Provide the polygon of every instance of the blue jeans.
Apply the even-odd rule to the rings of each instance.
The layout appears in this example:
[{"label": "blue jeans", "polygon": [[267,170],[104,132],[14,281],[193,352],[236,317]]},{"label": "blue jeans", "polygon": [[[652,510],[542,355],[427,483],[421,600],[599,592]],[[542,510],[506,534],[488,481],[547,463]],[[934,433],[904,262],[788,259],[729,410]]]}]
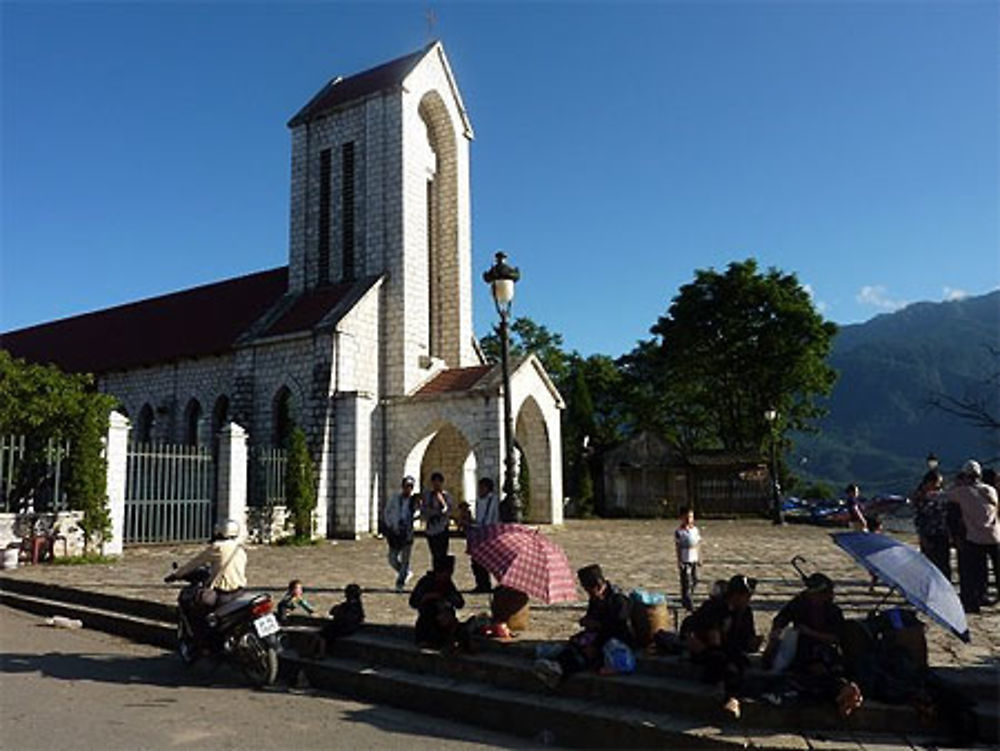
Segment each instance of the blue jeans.
[{"label": "blue jeans", "polygon": [[412,540],[399,547],[389,547],[388,556],[389,565],[397,572],[396,587],[401,589],[405,584],[406,578],[410,571],[409,564],[412,547]]}]

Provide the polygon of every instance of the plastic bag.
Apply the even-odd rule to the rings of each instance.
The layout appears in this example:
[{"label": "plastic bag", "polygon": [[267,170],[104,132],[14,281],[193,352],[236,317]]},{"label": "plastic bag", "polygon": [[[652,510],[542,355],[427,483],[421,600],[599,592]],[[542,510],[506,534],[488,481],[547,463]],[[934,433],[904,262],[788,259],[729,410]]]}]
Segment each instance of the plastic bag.
[{"label": "plastic bag", "polygon": [[666,603],[666,597],[663,593],[651,592],[641,588],[631,590],[630,597],[634,602],[647,606],[653,606]]},{"label": "plastic bag", "polygon": [[621,674],[629,674],[635,671],[636,665],[636,659],[632,649],[619,640],[612,638],[606,642],[603,649],[604,657],[604,666],[609,670]]}]

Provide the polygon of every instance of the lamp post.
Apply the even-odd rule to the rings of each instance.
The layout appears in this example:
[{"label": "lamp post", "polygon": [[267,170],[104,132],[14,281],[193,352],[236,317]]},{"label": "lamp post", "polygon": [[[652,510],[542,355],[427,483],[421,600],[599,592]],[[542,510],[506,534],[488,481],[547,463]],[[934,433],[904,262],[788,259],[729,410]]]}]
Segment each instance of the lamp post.
[{"label": "lamp post", "polygon": [[503,487],[504,497],[508,507],[514,509],[515,521],[522,522],[522,510],[520,500],[517,494],[514,478],[515,465],[514,448],[514,435],[509,366],[509,321],[515,285],[520,278],[519,268],[508,266],[505,253],[498,251],[495,255],[495,264],[483,274],[484,281],[490,285],[492,295],[500,320],[501,358],[503,389],[505,468]]},{"label": "lamp post", "polygon": [[926,458],[926,464],[929,471],[933,471],[937,469],[939,465],[939,460],[937,456],[931,451]]},{"label": "lamp post", "polygon": [[776,441],[775,425],[778,414],[776,409],[772,407],[765,410],[763,415],[769,426],[771,442],[770,451],[770,462],[772,493],[772,521],[774,525],[784,525],[784,520],[780,497],[780,487],[777,470]]}]

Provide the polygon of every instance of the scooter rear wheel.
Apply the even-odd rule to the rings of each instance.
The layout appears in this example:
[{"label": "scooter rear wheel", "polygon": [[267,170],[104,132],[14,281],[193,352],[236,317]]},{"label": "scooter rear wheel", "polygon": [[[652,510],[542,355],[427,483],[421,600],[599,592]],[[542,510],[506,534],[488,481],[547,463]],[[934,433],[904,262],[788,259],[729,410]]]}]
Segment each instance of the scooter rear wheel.
[{"label": "scooter rear wheel", "polygon": [[253,685],[260,687],[272,685],[276,680],[278,672],[278,656],[276,650],[262,640],[253,632],[248,632],[240,641],[240,652],[239,656],[244,673]]}]

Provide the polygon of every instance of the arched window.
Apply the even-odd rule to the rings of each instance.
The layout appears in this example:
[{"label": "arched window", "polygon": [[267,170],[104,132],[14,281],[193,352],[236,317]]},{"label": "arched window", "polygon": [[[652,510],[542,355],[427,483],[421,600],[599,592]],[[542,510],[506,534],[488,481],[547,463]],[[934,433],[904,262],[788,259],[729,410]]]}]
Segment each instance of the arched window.
[{"label": "arched window", "polygon": [[228,395],[220,395],[217,399],[213,408],[212,417],[211,429],[213,440],[217,440],[219,433],[229,420],[229,410],[230,408]]},{"label": "arched window", "polygon": [[291,390],[286,386],[282,386],[277,393],[274,400],[273,417],[272,445],[277,448],[288,448],[290,436],[295,423],[294,414],[294,408]]},{"label": "arched window", "polygon": [[461,347],[456,330],[446,324],[459,316],[458,210],[457,152],[453,125],[444,101],[436,91],[430,91],[422,99],[417,110],[426,128],[429,151],[426,188],[426,208],[428,295],[428,351],[431,356],[444,359],[449,365],[458,366]]},{"label": "arched window", "polygon": [[154,424],[154,413],[153,409],[149,403],[145,403],[141,409],[135,424],[133,436],[136,443],[150,443],[152,439]]},{"label": "arched window", "polygon": [[188,445],[195,446],[199,445],[199,430],[201,421],[202,411],[200,403],[197,399],[193,398],[189,401],[185,411],[185,430],[184,443]]}]

